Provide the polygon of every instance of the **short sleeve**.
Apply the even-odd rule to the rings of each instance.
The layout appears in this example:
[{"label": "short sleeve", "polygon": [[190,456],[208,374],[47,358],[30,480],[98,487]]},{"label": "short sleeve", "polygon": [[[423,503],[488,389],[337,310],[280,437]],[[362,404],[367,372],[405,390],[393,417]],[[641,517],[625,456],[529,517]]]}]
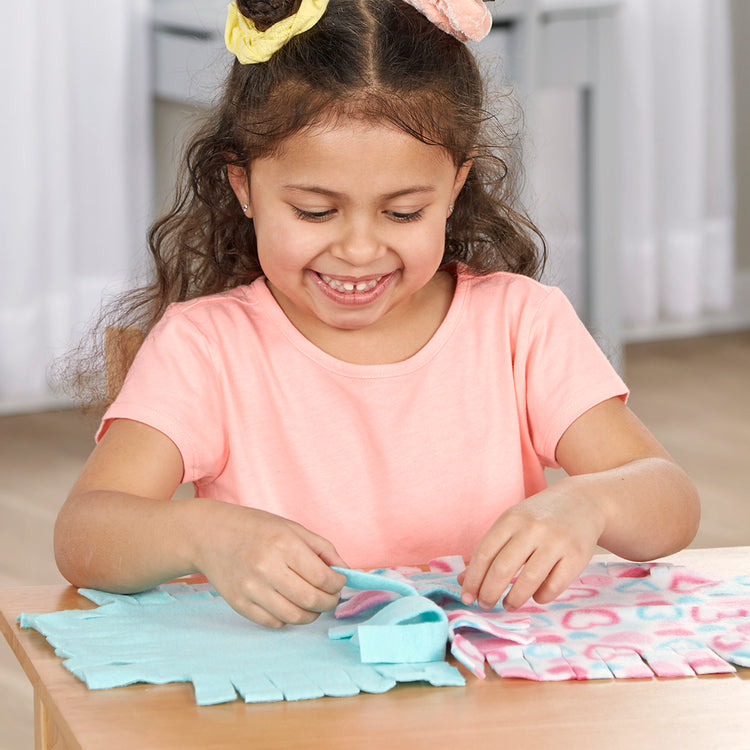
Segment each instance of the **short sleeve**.
[{"label": "short sleeve", "polygon": [[160,431],[175,443],[182,456],[184,467],[183,482],[216,478],[226,463],[227,447],[222,428],[222,404],[216,365],[208,339],[196,325],[177,310],[170,307],[144,341],[128,373],[120,393],[105,414],[96,437],[100,440],[114,419],[123,418],[141,422]]},{"label": "short sleeve", "polygon": [[627,400],[628,389],[581,321],[569,301],[559,289],[551,288],[539,305],[528,329],[528,337],[520,357],[525,370],[527,420],[535,450],[545,466],[558,467],[555,457],[556,447],[564,432],[579,416],[603,401],[616,397]]}]

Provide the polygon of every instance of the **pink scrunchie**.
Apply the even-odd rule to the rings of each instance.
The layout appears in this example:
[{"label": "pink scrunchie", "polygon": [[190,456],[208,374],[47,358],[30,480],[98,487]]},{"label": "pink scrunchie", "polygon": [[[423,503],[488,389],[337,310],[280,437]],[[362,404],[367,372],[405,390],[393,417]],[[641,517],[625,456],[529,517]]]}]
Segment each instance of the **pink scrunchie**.
[{"label": "pink scrunchie", "polygon": [[482,0],[405,0],[442,30],[462,41],[479,41],[488,34],[492,24],[492,16]]}]

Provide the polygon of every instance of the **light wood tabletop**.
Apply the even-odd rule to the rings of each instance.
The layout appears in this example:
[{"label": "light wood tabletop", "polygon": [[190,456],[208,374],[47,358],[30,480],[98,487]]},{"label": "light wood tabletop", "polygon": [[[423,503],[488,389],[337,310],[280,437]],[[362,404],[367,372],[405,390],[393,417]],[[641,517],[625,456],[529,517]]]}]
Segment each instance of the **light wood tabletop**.
[{"label": "light wood tabletop", "polygon": [[[94,606],[70,587],[60,585],[0,590],[0,627],[35,689],[36,749],[126,749],[247,748],[411,748],[502,747],[506,741],[518,748],[636,748],[733,748],[750,747],[750,669],[738,669],[737,674],[668,679],[537,682],[500,678],[492,674],[482,681],[464,671],[468,683],[462,688],[435,688],[419,684],[402,684],[385,694],[265,704],[233,703],[202,707],[196,706],[191,684],[139,685],[93,692],[64,668],[51,647],[37,631],[19,629],[16,619],[21,612],[38,613]],[[718,578],[750,573],[750,546],[718,549],[688,550],[666,559]]]}]

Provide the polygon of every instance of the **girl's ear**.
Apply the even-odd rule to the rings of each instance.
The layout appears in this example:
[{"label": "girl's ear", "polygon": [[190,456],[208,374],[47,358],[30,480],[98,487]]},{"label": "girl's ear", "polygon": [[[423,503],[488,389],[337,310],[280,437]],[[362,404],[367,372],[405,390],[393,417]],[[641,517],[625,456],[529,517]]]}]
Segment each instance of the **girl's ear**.
[{"label": "girl's ear", "polygon": [[464,185],[474,161],[473,154],[467,160],[462,163],[457,172],[451,196],[451,205],[454,204],[460,192]]},{"label": "girl's ear", "polygon": [[252,217],[252,214],[248,176],[245,169],[237,165],[228,164],[227,169],[228,179],[232,188],[240,203],[246,216]]}]

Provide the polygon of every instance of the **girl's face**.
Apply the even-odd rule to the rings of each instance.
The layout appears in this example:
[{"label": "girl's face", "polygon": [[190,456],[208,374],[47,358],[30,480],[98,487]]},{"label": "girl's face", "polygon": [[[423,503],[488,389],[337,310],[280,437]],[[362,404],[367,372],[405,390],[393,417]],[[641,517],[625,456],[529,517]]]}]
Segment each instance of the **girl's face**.
[{"label": "girl's face", "polygon": [[444,252],[445,223],[470,166],[457,169],[447,151],[439,147],[429,146],[394,127],[348,120],[334,127],[318,127],[287,138],[278,154],[253,161],[249,176],[239,167],[229,167],[229,178],[240,202],[249,206],[246,214],[253,218],[260,263],[272,294],[294,325],[319,346],[337,332],[376,331],[380,334],[399,331],[413,316],[436,302],[435,294],[445,294],[446,284],[434,281]]}]

